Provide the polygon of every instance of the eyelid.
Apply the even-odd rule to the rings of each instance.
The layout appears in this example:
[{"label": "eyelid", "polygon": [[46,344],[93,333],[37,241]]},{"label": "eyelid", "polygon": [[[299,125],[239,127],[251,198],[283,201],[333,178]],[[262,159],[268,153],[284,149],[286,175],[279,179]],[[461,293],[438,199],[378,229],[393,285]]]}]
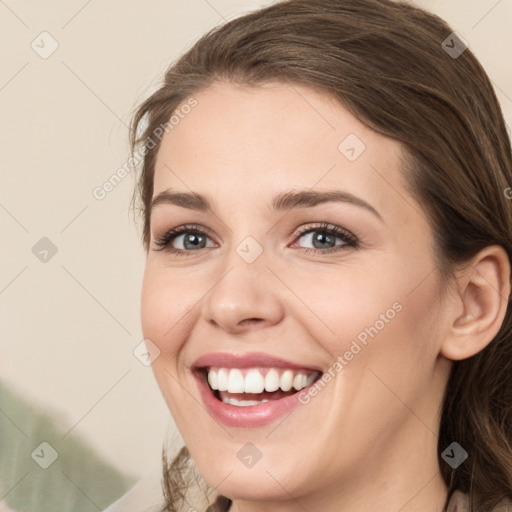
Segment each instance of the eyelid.
[{"label": "eyelid", "polygon": [[309,232],[316,231],[320,232],[324,231],[333,233],[339,238],[344,238],[353,243],[354,244],[359,244],[359,239],[354,234],[345,228],[341,226],[335,224],[324,222],[318,223],[309,223],[305,225],[300,228],[295,236],[294,241],[299,239],[303,235]]}]

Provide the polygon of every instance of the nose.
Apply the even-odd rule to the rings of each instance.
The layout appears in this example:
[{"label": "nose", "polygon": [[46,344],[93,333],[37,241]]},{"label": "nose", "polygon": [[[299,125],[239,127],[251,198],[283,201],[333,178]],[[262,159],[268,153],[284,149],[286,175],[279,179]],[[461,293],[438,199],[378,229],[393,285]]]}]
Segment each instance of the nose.
[{"label": "nose", "polygon": [[279,281],[267,267],[263,258],[252,263],[247,263],[236,254],[230,260],[225,272],[217,279],[210,292],[205,298],[203,304],[203,315],[209,323],[231,334],[239,334],[249,330],[259,330],[278,323],[281,319],[283,314],[283,306],[276,291],[278,287]]}]

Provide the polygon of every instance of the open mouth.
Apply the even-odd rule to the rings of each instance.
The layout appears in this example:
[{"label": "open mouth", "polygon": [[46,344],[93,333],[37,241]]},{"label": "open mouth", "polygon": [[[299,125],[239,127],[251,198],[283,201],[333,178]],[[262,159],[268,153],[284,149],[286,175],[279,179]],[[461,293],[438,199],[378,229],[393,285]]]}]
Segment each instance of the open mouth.
[{"label": "open mouth", "polygon": [[240,407],[252,406],[271,401],[279,400],[297,393],[317,381],[321,376],[321,372],[308,370],[297,370],[278,368],[230,368],[209,367],[199,369],[209,388],[215,398],[224,403]]}]

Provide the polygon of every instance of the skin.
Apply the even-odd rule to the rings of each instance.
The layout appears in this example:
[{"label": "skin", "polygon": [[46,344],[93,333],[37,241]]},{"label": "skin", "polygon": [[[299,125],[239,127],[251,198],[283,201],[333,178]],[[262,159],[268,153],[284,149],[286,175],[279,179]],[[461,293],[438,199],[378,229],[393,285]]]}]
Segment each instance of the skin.
[{"label": "skin", "polygon": [[[255,88],[220,82],[194,96],[199,104],[163,138],[155,168],[154,196],[166,189],[207,195],[213,210],[203,213],[167,203],[154,208],[151,215],[151,243],[147,258],[142,290],[141,315],[143,334],[161,350],[151,367],[177,425],[204,480],[218,492],[233,499],[233,512],[322,510],[326,512],[360,512],[372,510],[440,512],[448,492],[439,472],[437,448],[438,414],[453,359],[464,359],[483,349],[495,335],[504,317],[510,270],[506,255],[500,247],[487,248],[464,267],[444,295],[435,264],[432,231],[422,206],[407,192],[400,168],[401,144],[374,132],[332,100],[305,87],[274,83]],[[198,357],[210,352],[262,352],[328,370],[366,327],[373,326],[397,301],[402,307],[311,401],[265,427],[251,430],[219,425],[204,408],[190,368]],[[355,204],[333,202],[277,213],[270,210],[271,198],[292,188],[320,191],[343,189],[370,203],[383,219]],[[172,247],[189,251],[184,257],[157,250],[154,241],[168,230],[191,222],[208,230],[205,248],[184,245],[184,235],[175,237]],[[323,221],[344,228],[357,237],[360,245],[353,249],[337,237],[326,245],[314,245],[311,232],[298,238],[299,227],[317,228]],[[355,161],[349,161],[337,147],[350,134],[355,134],[367,147]],[[253,263],[247,263],[235,250],[248,235],[257,240],[263,252]],[[236,454],[247,442],[253,443],[263,456],[252,468],[245,467]],[[335,243],[339,252],[325,252]],[[317,254],[306,254],[305,249],[317,249]]]}]

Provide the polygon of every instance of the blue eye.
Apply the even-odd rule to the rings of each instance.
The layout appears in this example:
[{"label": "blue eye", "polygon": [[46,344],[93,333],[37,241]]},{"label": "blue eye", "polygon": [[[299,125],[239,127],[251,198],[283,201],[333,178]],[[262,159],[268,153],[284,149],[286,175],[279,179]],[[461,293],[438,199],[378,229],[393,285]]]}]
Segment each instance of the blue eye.
[{"label": "blue eye", "polygon": [[192,252],[185,247],[185,249],[177,249],[173,247],[170,247],[171,243],[180,236],[184,235],[183,242],[197,249],[202,249],[206,247],[201,246],[207,237],[208,237],[204,231],[197,225],[185,225],[180,227],[172,229],[167,232],[160,238],[155,241],[155,245],[160,248],[155,250],[164,250],[167,252],[179,255],[187,255],[186,253]]},{"label": "blue eye", "polygon": [[[313,227],[307,227],[300,231],[296,238],[299,239],[306,235],[311,234],[310,240],[314,244],[318,244],[320,248],[316,247],[312,249],[308,248],[303,248],[305,253],[315,253],[313,254],[336,252],[345,249],[348,247],[356,248],[359,246],[357,238],[353,234],[338,226],[324,223]],[[334,242],[334,246],[323,246],[325,250],[322,250],[322,244],[328,244]],[[342,244],[336,244],[335,239],[338,238],[342,240]]]},{"label": "blue eye", "polygon": [[[347,247],[358,248],[359,244],[358,240],[353,234],[338,226],[324,223],[319,225],[305,227],[297,234],[294,240],[298,240],[306,235],[313,234],[309,238],[312,243],[318,246],[313,248],[299,247],[307,254],[312,253],[317,254],[335,252],[346,249]],[[185,225],[173,229],[166,232],[162,237],[155,240],[155,244],[158,248],[157,251],[165,250],[166,252],[180,256],[188,256],[192,252],[209,247],[205,245],[210,238],[203,228],[197,225]],[[178,249],[171,245],[175,242],[182,236],[183,249]],[[341,239],[342,244],[336,244],[336,238]],[[333,247],[328,245],[334,243]]]}]

